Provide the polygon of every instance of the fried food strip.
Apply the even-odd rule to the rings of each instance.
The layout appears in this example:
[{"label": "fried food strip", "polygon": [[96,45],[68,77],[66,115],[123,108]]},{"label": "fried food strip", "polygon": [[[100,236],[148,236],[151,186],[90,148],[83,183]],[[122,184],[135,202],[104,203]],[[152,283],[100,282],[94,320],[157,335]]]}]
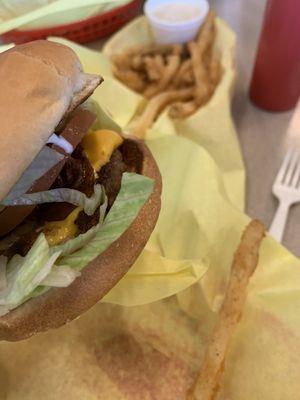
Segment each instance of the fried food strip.
[{"label": "fried food strip", "polygon": [[193,391],[193,395],[189,399],[200,400],[213,400],[218,390],[219,383],[222,375],[225,359],[229,344],[242,313],[247,293],[247,287],[251,276],[255,270],[258,263],[260,246],[265,233],[265,229],[261,222],[257,220],[253,220],[247,227],[242,236],[240,244],[235,254],[224,300],[211,338],[205,353],[200,373]]},{"label": "fried food strip", "polygon": [[131,64],[132,69],[133,69],[138,72],[143,71],[144,65],[144,61],[141,55],[137,54],[132,57]]},{"label": "fried food strip", "polygon": [[142,55],[142,56],[149,55],[154,55],[159,54],[165,56],[172,54],[174,54],[174,47],[178,52],[179,47],[176,47],[179,45],[172,45],[174,44],[166,45],[156,45],[154,44],[147,47],[140,47],[140,49],[136,49],[136,52]]},{"label": "fried food strip", "polygon": [[219,62],[214,58],[212,50],[216,35],[215,18],[214,12],[210,11],[207,16],[195,40],[187,44],[158,45],[134,46],[129,48],[122,53],[111,57],[114,64],[114,73],[117,78],[132,89],[142,94],[149,99],[150,99],[164,92],[170,92],[193,87],[194,94],[188,98],[181,99],[177,99],[168,103],[173,105],[170,110],[170,116],[173,118],[184,118],[192,114],[209,100],[220,80],[221,74],[221,67]]},{"label": "fried food strip", "polygon": [[122,70],[126,69],[130,69],[131,65],[131,57],[129,53],[130,52],[124,52],[122,53],[114,54],[111,58],[111,59],[113,63],[117,68]]},{"label": "fried food strip", "polygon": [[192,83],[193,77],[192,67],[192,63],[190,59],[186,59],[188,60],[183,61],[179,68],[179,69],[175,77],[174,78],[173,83],[176,88],[184,86],[187,82],[188,83],[189,79],[190,78],[186,79],[186,76],[190,76],[192,78],[190,83]]},{"label": "fried food strip", "polygon": [[126,85],[135,91],[140,92],[141,92],[145,89],[146,83],[138,73],[130,69],[120,69],[116,66],[113,67],[113,72],[114,76]]},{"label": "fried food strip", "polygon": [[215,15],[214,11],[210,11],[207,16],[203,25],[200,30],[196,41],[198,45],[199,51],[202,57],[202,59],[205,65],[208,66],[212,58],[213,46],[215,40],[216,34],[215,19]]},{"label": "fried food strip", "polygon": [[186,118],[187,117],[193,114],[197,109],[197,105],[194,100],[190,100],[192,101],[184,102],[178,102],[171,105],[169,112],[169,116],[174,119]]},{"label": "fried food strip", "polygon": [[182,100],[187,100],[192,97],[193,93],[193,88],[187,88],[187,89],[167,91],[168,92],[161,93],[150,99],[142,114],[139,118],[137,122],[132,131],[132,134],[140,138],[144,138],[146,131],[152,124],[158,115],[165,107],[174,102]]},{"label": "fried food strip", "polygon": [[147,56],[143,58],[144,62],[145,69],[147,76],[148,80],[151,82],[155,81],[159,81],[165,67],[163,57],[159,54],[158,54],[153,57]]},{"label": "fried food strip", "polygon": [[148,98],[150,98],[161,92],[165,90],[174,77],[180,65],[180,57],[177,55],[171,55],[167,57],[167,64],[162,72],[162,74],[160,80],[155,84],[149,85],[145,90],[143,94]]},{"label": "fried food strip", "polygon": [[184,46],[181,44],[175,44],[173,45],[172,54],[175,55],[181,56],[184,50]]},{"label": "fried food strip", "polygon": [[156,54],[154,57],[154,59],[156,64],[157,70],[158,68],[161,73],[162,73],[162,72],[165,66],[164,61],[164,60],[163,56],[159,54]]},{"label": "fried food strip", "polygon": [[221,76],[221,66],[219,61],[215,59],[212,59],[209,65],[209,76],[213,91],[218,84],[220,80]]},{"label": "fried food strip", "polygon": [[186,86],[186,84],[194,84],[195,82],[195,80],[192,68],[189,68],[185,73],[182,77],[182,82],[183,86]]},{"label": "fried food strip", "polygon": [[216,34],[215,25],[215,12],[211,10],[210,10],[198,34],[196,41],[198,45],[200,54],[203,55],[212,48],[215,38],[215,32]]},{"label": "fried food strip", "polygon": [[197,43],[192,41],[188,43],[188,48],[190,52],[193,71],[195,79],[196,84],[195,93],[195,100],[198,106],[199,107],[207,102],[211,94],[211,90],[208,72],[203,62],[201,52],[199,51],[199,47]]}]

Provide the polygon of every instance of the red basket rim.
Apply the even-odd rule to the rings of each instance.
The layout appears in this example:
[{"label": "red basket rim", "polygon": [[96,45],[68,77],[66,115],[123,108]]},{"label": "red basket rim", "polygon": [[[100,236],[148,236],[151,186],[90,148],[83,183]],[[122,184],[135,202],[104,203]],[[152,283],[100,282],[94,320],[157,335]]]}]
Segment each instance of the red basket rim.
[{"label": "red basket rim", "polygon": [[17,29],[15,29],[4,33],[0,36],[5,36],[6,34],[27,35],[39,35],[47,37],[48,36],[54,35],[54,31],[58,31],[56,32],[63,31],[73,30],[79,28],[87,23],[92,23],[97,22],[105,17],[111,17],[123,10],[126,10],[130,6],[134,5],[136,3],[141,3],[141,0],[133,0],[130,2],[98,15],[82,19],[75,22],[64,24],[54,26],[45,28],[40,28],[22,31]]}]

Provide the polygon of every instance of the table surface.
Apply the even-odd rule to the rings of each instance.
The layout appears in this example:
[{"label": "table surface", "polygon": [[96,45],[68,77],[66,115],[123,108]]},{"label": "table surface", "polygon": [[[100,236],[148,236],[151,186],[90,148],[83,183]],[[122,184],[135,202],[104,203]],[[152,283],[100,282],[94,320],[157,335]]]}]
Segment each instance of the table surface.
[{"label": "table surface", "polygon": [[[247,174],[247,180],[246,211],[249,216],[260,219],[268,228],[278,204],[271,191],[273,182],[284,155],[284,142],[288,125],[292,116],[292,112],[273,113],[264,111],[257,108],[249,101],[248,92],[256,51],[266,0],[210,0],[211,5],[216,11],[218,15],[228,22],[237,35],[237,66],[238,70],[236,87],[232,107],[232,111],[244,158]],[[291,210],[283,243],[287,247],[298,256],[300,256],[300,241],[297,237],[296,232],[300,232],[300,205],[296,205]],[[103,44],[103,40],[90,44],[90,47],[99,49]]]}]

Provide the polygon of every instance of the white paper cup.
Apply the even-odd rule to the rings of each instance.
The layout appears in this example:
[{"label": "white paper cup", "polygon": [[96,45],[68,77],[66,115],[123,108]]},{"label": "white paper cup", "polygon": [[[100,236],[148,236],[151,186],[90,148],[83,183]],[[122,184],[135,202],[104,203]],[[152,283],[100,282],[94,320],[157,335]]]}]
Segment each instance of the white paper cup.
[{"label": "white paper cup", "polygon": [[[160,44],[164,44],[183,43],[194,39],[209,10],[209,5],[207,0],[147,0],[144,6],[144,12],[152,28],[155,41]],[[198,6],[200,8],[201,12],[192,19],[184,21],[167,21],[156,16],[154,12],[158,7],[164,4],[168,4],[171,10],[173,3],[181,3],[187,7],[190,5]]]}]

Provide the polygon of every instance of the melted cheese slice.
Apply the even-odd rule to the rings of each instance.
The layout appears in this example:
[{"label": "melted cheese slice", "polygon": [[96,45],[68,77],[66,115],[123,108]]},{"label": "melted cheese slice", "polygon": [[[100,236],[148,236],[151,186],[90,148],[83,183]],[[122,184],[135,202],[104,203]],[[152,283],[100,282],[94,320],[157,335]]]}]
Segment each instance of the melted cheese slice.
[{"label": "melted cheese slice", "polygon": [[78,228],[75,222],[82,208],[78,207],[70,213],[66,219],[59,221],[49,222],[45,224],[44,229],[44,233],[49,245],[52,246],[58,245],[74,237],[78,232]]},{"label": "melted cheese slice", "polygon": [[87,156],[93,167],[97,172],[104,164],[108,163],[114,150],[122,144],[123,140],[119,134],[114,131],[110,130],[102,129],[103,130],[92,131],[88,132],[83,139],[81,143]]}]

